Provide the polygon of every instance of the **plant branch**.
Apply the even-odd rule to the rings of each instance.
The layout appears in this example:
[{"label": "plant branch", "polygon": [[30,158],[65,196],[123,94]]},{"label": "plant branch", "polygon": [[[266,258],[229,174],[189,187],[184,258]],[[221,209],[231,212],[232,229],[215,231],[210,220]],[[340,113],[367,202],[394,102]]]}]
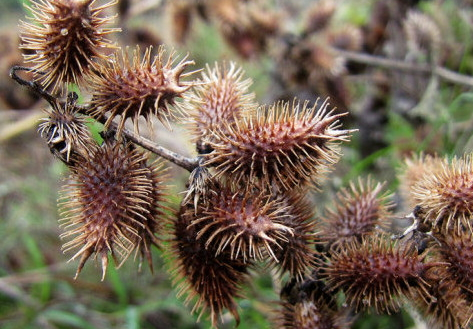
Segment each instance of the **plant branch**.
[{"label": "plant branch", "polygon": [[[131,131],[131,130],[125,128],[122,129],[122,133],[127,139],[140,146],[148,150],[177,165],[178,166],[191,172],[197,167],[199,166],[199,158],[189,158],[177,153],[167,149],[144,137]],[[79,112],[86,115],[91,111],[88,107],[81,106]],[[102,116],[102,117],[94,119],[103,124],[107,121],[107,116]],[[110,124],[111,129],[118,130],[118,124],[112,121]]]},{"label": "plant branch", "polygon": [[[169,150],[127,129],[123,129],[122,132],[125,137],[136,144],[172,162],[180,167],[185,169],[191,172],[199,165],[199,158],[188,158],[175,152]],[[116,129],[119,125],[115,123],[112,123],[112,127]]]},{"label": "plant branch", "polygon": [[25,86],[31,89],[35,93],[47,101],[52,105],[55,99],[51,94],[44,90],[40,84],[36,82],[23,79],[17,75],[17,71],[24,71],[31,72],[39,74],[44,74],[44,73],[34,69],[26,67],[16,65],[11,68],[9,74],[11,78],[21,85]]},{"label": "plant branch", "polygon": [[[199,158],[191,159],[169,150],[127,129],[123,129],[122,133],[127,139],[144,148],[158,155],[191,172],[199,165]],[[20,84],[27,87],[39,95],[46,100],[52,105],[56,103],[56,98],[43,89],[41,85],[34,81],[29,81],[22,78],[17,75],[17,71],[23,71],[41,73],[33,69],[20,66],[15,66],[10,69],[10,77]],[[80,113],[87,115],[91,112],[88,107],[76,105]],[[95,120],[103,124],[106,122],[107,118],[103,116]],[[111,127],[117,131],[118,125],[112,121]]]},{"label": "plant branch", "polygon": [[388,69],[419,73],[428,74],[434,74],[449,82],[465,85],[473,88],[473,77],[461,74],[439,66],[434,66],[419,64],[414,64],[396,60],[384,58],[372,55],[336,49],[337,53],[350,61],[369,65],[382,67]]}]

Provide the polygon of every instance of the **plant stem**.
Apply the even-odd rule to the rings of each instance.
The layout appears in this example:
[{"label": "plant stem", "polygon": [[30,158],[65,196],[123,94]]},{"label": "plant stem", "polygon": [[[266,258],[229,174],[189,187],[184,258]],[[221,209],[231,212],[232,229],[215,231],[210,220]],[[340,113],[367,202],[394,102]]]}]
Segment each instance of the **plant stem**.
[{"label": "plant stem", "polygon": [[349,61],[366,64],[372,66],[377,66],[389,69],[428,74],[434,74],[449,82],[465,85],[473,88],[473,77],[472,77],[455,72],[440,66],[434,66],[410,63],[402,61],[379,57],[372,55],[355,52],[340,50],[336,49],[337,53],[341,56],[345,57]]}]

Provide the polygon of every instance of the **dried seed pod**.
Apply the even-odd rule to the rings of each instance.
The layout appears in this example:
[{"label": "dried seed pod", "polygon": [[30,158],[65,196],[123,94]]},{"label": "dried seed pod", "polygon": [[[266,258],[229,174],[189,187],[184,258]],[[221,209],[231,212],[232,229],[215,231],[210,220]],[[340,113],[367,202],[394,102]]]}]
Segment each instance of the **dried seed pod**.
[{"label": "dried seed pod", "polygon": [[256,2],[246,2],[231,0],[213,0],[207,7],[219,26],[221,33],[228,44],[241,56],[245,58],[251,58],[256,56],[262,52],[266,47],[269,38],[278,33],[280,20],[277,14],[268,8],[264,8]]},{"label": "dried seed pod", "polygon": [[71,169],[70,183],[64,187],[60,203],[61,213],[66,231],[60,237],[70,239],[62,246],[65,252],[74,249],[78,250],[71,260],[80,257],[80,262],[77,270],[76,277],[81,271],[86,261],[94,254],[101,259],[103,274],[103,281],[108,265],[108,255],[111,255],[119,267],[134,250],[139,250],[149,259],[147,251],[150,244],[155,242],[153,237],[156,226],[156,215],[161,215],[163,211],[154,209],[162,199],[162,193],[155,190],[161,188],[161,182],[158,176],[159,168],[154,165],[145,165],[148,156],[130,145],[126,145],[107,139],[101,147],[96,146],[85,160],[80,162]]},{"label": "dried seed pod", "polygon": [[465,231],[456,232],[449,232],[449,234],[441,235],[436,234],[436,238],[440,243],[438,250],[439,258],[443,261],[449,264],[445,269],[447,273],[445,273],[446,277],[455,282],[456,285],[461,287],[468,296],[470,300],[473,300],[473,238],[470,230]]},{"label": "dried seed pod", "polygon": [[53,102],[51,111],[46,111],[50,117],[42,119],[44,121],[37,127],[40,134],[47,142],[50,149],[53,154],[67,165],[74,165],[71,161],[72,158],[81,157],[87,157],[90,148],[94,147],[95,143],[87,126],[85,121],[86,117],[79,115],[79,109],[76,103],[78,94],[70,93],[66,102],[62,105],[58,99]]},{"label": "dried seed pod", "polygon": [[349,311],[347,307],[339,307],[336,302],[333,295],[329,295],[323,282],[313,277],[308,277],[302,282],[289,281],[283,288],[281,292],[281,303],[282,309],[278,311],[274,321],[277,328],[310,329],[324,329],[328,328],[335,329],[350,328],[354,318],[349,316]]},{"label": "dried seed pod", "polygon": [[316,252],[315,247],[316,240],[315,231],[316,231],[313,211],[313,207],[303,194],[297,193],[293,193],[285,195],[279,196],[274,199],[280,202],[286,216],[282,217],[282,224],[292,229],[292,234],[286,234],[287,241],[280,241],[281,248],[276,248],[274,251],[277,261],[273,258],[269,259],[272,265],[280,270],[282,274],[289,271],[290,276],[298,281],[302,281],[307,271],[315,265],[315,256]]},{"label": "dried seed pod", "polygon": [[471,219],[473,199],[473,162],[471,156],[468,155],[461,158],[455,158],[450,162],[446,159],[440,162],[438,169],[433,172],[426,173],[412,188],[412,194],[414,203],[423,209],[423,216],[422,221],[435,228],[439,228],[443,233],[453,228],[460,230],[466,227],[471,231]]},{"label": "dried seed pod", "polygon": [[305,25],[303,30],[305,34],[309,35],[310,34],[319,32],[327,27],[331,21],[336,9],[336,3],[332,0],[324,0],[315,3],[308,8],[306,20]]},{"label": "dried seed pod", "polygon": [[176,0],[169,3],[168,7],[169,11],[169,16],[171,17],[171,21],[173,32],[174,39],[179,43],[183,43],[186,41],[190,31],[193,18],[193,15],[196,4],[190,1],[186,0]]},{"label": "dried seed pod", "polygon": [[190,115],[193,139],[197,144],[199,153],[209,153],[208,146],[205,140],[212,138],[213,132],[219,129],[224,129],[225,125],[233,125],[236,118],[240,118],[243,112],[250,112],[256,108],[256,104],[254,98],[254,94],[249,92],[249,87],[252,83],[251,79],[244,79],[244,71],[233,62],[229,64],[221,66],[216,64],[214,68],[207,67],[207,72],[202,73],[202,80],[198,82],[191,95],[187,96],[187,101],[182,104],[183,110]]},{"label": "dried seed pod", "polygon": [[228,251],[217,253],[206,246],[204,239],[196,239],[198,226],[190,224],[195,217],[195,213],[192,203],[182,205],[178,218],[172,224],[172,239],[168,258],[170,258],[172,266],[171,273],[174,278],[173,283],[177,285],[178,296],[187,295],[185,303],[195,301],[192,312],[199,310],[199,318],[208,310],[213,327],[217,326],[218,318],[225,309],[229,310],[238,324],[240,320],[237,310],[236,298],[241,296],[240,286],[247,278],[247,268],[250,264],[244,262],[240,259],[233,258]]},{"label": "dried seed pod", "polygon": [[432,297],[426,300],[424,296],[414,296],[412,302],[419,310],[421,314],[425,317],[428,327],[434,329],[449,329],[468,328],[472,318],[471,311],[472,306],[471,301],[468,301],[463,294],[461,289],[454,280],[450,280],[448,274],[441,270],[427,282],[429,283],[428,292]]},{"label": "dried seed pod", "polygon": [[333,209],[327,209],[326,214],[322,219],[323,228],[319,234],[320,241],[332,248],[336,248],[351,240],[361,240],[362,236],[375,231],[378,226],[386,226],[393,203],[387,200],[392,196],[388,193],[382,191],[384,184],[373,182],[369,177],[365,182],[359,179],[356,186],[354,182],[350,182],[350,186],[338,192],[335,198]]},{"label": "dried seed pod", "polygon": [[231,258],[240,259],[246,262],[250,259],[265,259],[269,256],[277,260],[273,248],[282,248],[282,244],[288,241],[288,236],[293,236],[293,229],[284,224],[284,219],[290,215],[284,212],[286,205],[278,200],[272,200],[269,194],[262,192],[253,192],[248,190],[244,192],[236,191],[229,187],[221,186],[209,192],[208,207],[198,210],[190,225],[196,227],[197,239],[204,241],[206,248],[213,250],[218,254],[228,251]]},{"label": "dried seed pod", "polygon": [[99,71],[90,77],[90,83],[89,87],[92,92],[92,99],[89,104],[92,109],[90,115],[99,118],[108,115],[105,125],[106,129],[115,117],[120,116],[120,121],[118,125],[118,132],[123,129],[126,121],[129,117],[134,124],[134,129],[138,132],[138,119],[142,115],[151,126],[151,120],[154,116],[170,129],[169,119],[177,117],[169,106],[175,104],[176,99],[180,96],[194,84],[180,79],[193,73],[182,73],[187,66],[193,64],[193,61],[189,61],[184,58],[175,66],[172,52],[168,57],[166,62],[164,58],[165,48],[160,46],[157,55],[151,60],[152,47],[147,48],[142,60],[138,46],[134,51],[131,61],[127,52],[123,53],[120,58],[116,53],[112,60],[106,61]]},{"label": "dried seed pod", "polygon": [[404,22],[404,29],[406,36],[408,49],[412,52],[421,53],[425,53],[428,55],[436,55],[440,49],[441,41],[441,33],[436,23],[428,16],[422,13],[415,11],[410,11],[407,15],[406,19]]},{"label": "dried seed pod", "polygon": [[353,240],[333,252],[324,267],[323,272],[327,279],[327,284],[332,291],[340,289],[345,293],[347,304],[354,308],[356,312],[372,307],[379,313],[395,311],[400,307],[402,297],[412,298],[413,294],[419,294],[428,300],[429,296],[427,289],[428,285],[426,281],[429,269],[439,264],[424,262],[425,254],[421,255],[416,252],[414,248],[402,247],[391,241],[389,237],[382,235],[370,235],[364,237],[361,242]]},{"label": "dried seed pod", "polygon": [[347,50],[352,51],[359,51],[362,47],[363,41],[361,31],[357,27],[353,26],[344,26],[337,29],[328,31],[326,36],[328,44],[332,47],[339,49]]},{"label": "dried seed pod", "polygon": [[330,78],[339,77],[345,73],[346,73],[346,61],[344,57],[340,55],[331,47],[324,42],[313,42],[306,45],[310,50],[310,55],[305,63],[306,69],[309,73],[309,83],[316,85],[317,80],[323,78]]},{"label": "dried seed pod", "polygon": [[339,160],[338,143],[349,140],[350,130],[341,130],[338,119],[345,114],[335,114],[327,109],[329,104],[326,100],[317,110],[317,104],[309,108],[306,103],[302,106],[298,103],[284,103],[280,102],[268,108],[260,107],[254,116],[235,121],[235,126],[225,125],[225,133],[219,131],[215,133],[215,141],[210,142],[214,151],[207,155],[206,165],[216,166],[217,176],[225,175],[230,177],[233,182],[247,184],[256,180],[271,188],[275,184],[284,189],[291,189],[297,187],[302,187],[308,183],[313,182],[325,171]]},{"label": "dried seed pod", "polygon": [[152,246],[160,247],[160,242],[157,235],[162,232],[164,224],[168,217],[168,213],[172,214],[173,210],[165,205],[168,195],[165,191],[170,187],[164,184],[167,181],[166,168],[161,160],[157,160],[149,164],[142,160],[141,166],[145,171],[146,179],[151,182],[151,187],[149,213],[146,212],[144,220],[137,222],[136,228],[140,237],[137,242],[136,250],[140,252],[141,257],[140,262],[140,269],[142,260],[145,259],[147,262],[152,273],[154,271],[151,250]]},{"label": "dried seed pod", "polygon": [[192,202],[194,205],[194,209],[196,213],[200,202],[202,202],[201,206],[207,207],[209,198],[209,194],[211,189],[214,184],[211,178],[211,174],[207,168],[202,166],[197,166],[191,173],[188,180],[186,195],[183,199],[182,203],[188,204]]},{"label": "dried seed pod", "polygon": [[26,62],[32,63],[35,70],[44,74],[37,74],[37,80],[45,86],[52,86],[53,90],[57,90],[63,84],[73,83],[80,84],[84,78],[84,74],[89,73],[94,64],[95,59],[105,57],[104,50],[117,47],[106,37],[111,33],[119,31],[119,29],[102,27],[111,21],[114,17],[101,17],[102,11],[116,4],[117,0],[111,1],[104,5],[94,8],[95,0],[33,0],[29,9],[33,15],[28,18],[29,22],[21,22],[20,26],[22,43],[21,48],[28,52],[24,56]]},{"label": "dried seed pod", "polygon": [[417,202],[413,200],[413,187],[420,181],[421,181],[424,175],[430,175],[442,172],[441,171],[443,159],[435,155],[421,154],[413,154],[404,160],[403,164],[399,171],[398,177],[400,182],[400,191],[401,195],[410,208],[414,208]]},{"label": "dried seed pod", "polygon": [[346,314],[327,308],[320,299],[318,300],[312,296],[313,297],[301,300],[295,304],[287,302],[282,302],[282,310],[277,323],[277,328],[306,329],[347,329],[351,328],[352,322]]}]

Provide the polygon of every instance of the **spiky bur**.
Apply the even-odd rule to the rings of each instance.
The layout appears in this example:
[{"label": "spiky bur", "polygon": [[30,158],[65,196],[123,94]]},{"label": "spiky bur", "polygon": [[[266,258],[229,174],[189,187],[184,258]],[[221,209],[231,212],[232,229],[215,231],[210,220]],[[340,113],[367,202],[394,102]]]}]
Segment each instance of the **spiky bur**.
[{"label": "spiky bur", "polygon": [[312,107],[295,102],[293,104],[280,102],[268,108],[262,107],[258,108],[256,114],[235,121],[234,125],[225,125],[225,133],[218,130],[215,134],[215,141],[210,142],[214,151],[207,155],[206,165],[216,166],[216,176],[228,176],[236,183],[250,184],[250,182],[260,181],[264,185],[271,188],[275,185],[287,190],[297,187],[302,187],[311,182],[315,182],[328,168],[338,161],[339,157],[338,146],[341,141],[348,141],[351,130],[340,130],[339,118],[345,114],[335,114],[328,110],[329,104],[326,100],[319,108],[317,103]]},{"label": "spiky bur", "polygon": [[422,154],[413,154],[405,159],[404,162],[398,172],[398,177],[400,184],[400,192],[401,196],[406,203],[408,207],[413,208],[416,206],[416,202],[413,197],[413,187],[420,181],[421,181],[424,175],[432,175],[437,174],[441,171],[443,159],[438,156],[420,153]]},{"label": "spiky bur", "polygon": [[112,33],[120,30],[115,28],[105,28],[104,26],[112,21],[114,17],[101,17],[104,10],[116,4],[116,0],[111,1],[101,6],[93,7],[95,0],[32,0],[30,8],[32,17],[27,17],[28,21],[20,23],[22,45],[21,46],[25,53],[24,57],[26,62],[31,63],[33,68],[38,72],[36,78],[45,87],[51,86],[55,91],[64,84],[74,83],[81,84],[85,75],[91,71],[96,59],[105,57],[106,49],[117,48],[107,37]]},{"label": "spiky bur", "polygon": [[439,165],[439,169],[431,173],[425,174],[412,188],[412,194],[414,203],[422,209],[423,216],[420,220],[434,228],[438,228],[441,232],[446,232],[452,229],[462,230],[467,227],[471,232],[472,228],[471,222],[473,207],[473,162],[471,156],[468,155],[461,158],[455,158],[450,162],[445,158]]},{"label": "spiky bur", "polygon": [[232,259],[240,259],[244,262],[254,259],[262,260],[272,257],[277,261],[274,249],[282,248],[282,244],[289,242],[288,236],[293,236],[293,229],[284,223],[286,217],[291,216],[285,212],[286,206],[282,201],[274,200],[267,193],[249,190],[242,192],[217,184],[217,188],[211,190],[209,194],[208,206],[196,210],[197,213],[191,222],[191,226],[195,228],[197,234],[196,238],[202,241],[207,248],[214,251],[216,255],[223,253],[228,253]]},{"label": "spiky bur", "polygon": [[102,262],[103,280],[108,266],[108,257],[110,254],[119,267],[134,250],[139,250],[150,262],[149,251],[150,244],[156,244],[154,235],[160,219],[153,217],[163,215],[162,211],[154,208],[162,201],[163,193],[158,190],[162,187],[160,175],[161,169],[156,164],[146,165],[147,155],[136,149],[130,144],[126,145],[112,140],[106,140],[101,147],[97,146],[91,151],[89,156],[71,169],[70,182],[64,187],[60,201],[60,206],[63,224],[66,231],[60,237],[70,240],[63,245],[64,252],[77,250],[71,260],[80,257],[79,265],[76,273],[76,278],[92,254]]},{"label": "spiky bur", "polygon": [[332,47],[345,50],[352,51],[358,51],[362,48],[363,42],[363,36],[361,30],[353,26],[342,26],[340,28],[328,31],[326,36],[328,44]]},{"label": "spiky bur", "polygon": [[269,261],[271,265],[280,270],[281,274],[288,272],[291,277],[299,281],[302,281],[307,271],[315,266],[315,256],[316,252],[315,248],[316,238],[315,234],[316,230],[312,204],[305,198],[303,194],[295,193],[277,196],[275,200],[280,203],[280,207],[284,210],[286,216],[282,217],[282,224],[293,230],[291,234],[286,234],[286,239],[279,242],[281,248],[274,249],[275,258],[270,258]]},{"label": "spiky bur", "polygon": [[472,316],[472,303],[466,299],[461,289],[455,281],[449,278],[450,275],[443,269],[439,268],[441,270],[436,270],[434,275],[428,281],[428,293],[432,297],[426,300],[424,296],[414,295],[412,299],[409,301],[412,306],[416,308],[426,321],[427,328],[438,329],[448,329],[469,328]]},{"label": "spiky bur", "polygon": [[461,290],[454,280],[449,279],[447,273],[441,270],[436,273],[431,280],[428,281],[429,285],[428,292],[432,297],[429,301],[420,296],[415,296],[410,302],[423,316],[426,320],[427,328],[438,329],[449,329],[468,328],[472,317],[472,303],[466,299]]},{"label": "spiky bur", "polygon": [[67,165],[74,165],[71,161],[73,157],[76,161],[78,157],[87,157],[90,148],[94,147],[95,143],[86,124],[86,117],[79,115],[79,109],[76,104],[77,96],[75,93],[69,93],[67,100],[63,105],[59,100],[55,100],[52,104],[52,109],[49,111],[44,111],[48,114],[48,118],[44,118],[38,128],[41,137],[45,139],[52,153]]},{"label": "spiky bur", "polygon": [[151,182],[151,191],[150,195],[151,200],[149,208],[149,213],[145,213],[146,220],[138,223],[137,229],[139,237],[137,244],[136,251],[140,253],[140,270],[142,261],[146,260],[151,271],[154,272],[151,250],[152,246],[160,247],[160,243],[157,234],[163,231],[163,224],[167,219],[169,214],[173,213],[172,209],[166,206],[168,195],[166,191],[170,187],[165,184],[167,180],[166,168],[161,160],[156,160],[149,165],[146,161],[142,161],[141,166],[145,172],[145,178]]},{"label": "spiky bur", "polygon": [[186,304],[194,300],[193,312],[199,311],[199,319],[205,312],[209,312],[213,328],[217,327],[218,319],[226,309],[232,314],[238,324],[240,320],[235,299],[241,295],[241,286],[247,278],[247,268],[250,264],[244,262],[240,259],[233,258],[228,250],[216,254],[214,250],[207,247],[204,239],[196,239],[198,227],[190,224],[195,218],[193,203],[182,204],[178,218],[172,222],[171,231],[172,239],[170,245],[168,257],[172,266],[171,273],[174,278],[173,282],[177,287],[179,296],[186,295]]},{"label": "spiky bur", "polygon": [[415,11],[409,11],[404,22],[404,31],[406,36],[408,49],[412,53],[423,54],[433,56],[438,55],[442,42],[441,38],[442,38],[439,27],[432,18],[423,13]]},{"label": "spiky bur", "polygon": [[187,39],[191,30],[191,26],[193,18],[193,14],[196,4],[190,1],[184,0],[176,0],[169,3],[168,6],[169,16],[171,17],[173,34],[174,38],[178,43],[183,44]]},{"label": "spiky bur", "polygon": [[92,94],[92,98],[89,105],[92,109],[90,115],[97,118],[108,117],[105,123],[105,128],[109,127],[112,121],[119,115],[118,132],[122,131],[126,120],[130,118],[134,125],[134,130],[138,133],[138,119],[143,116],[150,126],[155,117],[170,129],[169,120],[174,119],[176,115],[171,107],[194,83],[181,80],[192,73],[183,73],[187,66],[191,65],[194,61],[188,61],[185,56],[178,64],[174,65],[175,60],[172,52],[165,60],[165,48],[160,45],[157,55],[151,60],[151,47],[147,48],[142,59],[138,47],[133,50],[132,60],[126,51],[119,55],[115,53],[111,60],[105,61],[99,70],[89,77],[89,88]]},{"label": "spiky bur", "polygon": [[321,241],[329,247],[334,248],[340,247],[351,240],[360,240],[364,234],[368,234],[374,231],[379,227],[383,227],[391,214],[390,209],[394,205],[388,201],[390,197],[389,193],[383,191],[383,184],[375,182],[369,178],[366,181],[358,180],[357,184],[350,182],[349,188],[342,189],[336,196],[333,209],[328,208],[325,215],[322,218],[322,229],[318,235]]},{"label": "spiky bur", "polygon": [[436,235],[437,241],[441,244],[438,248],[440,259],[449,264],[446,268],[446,272],[451,280],[455,281],[456,285],[460,286],[467,297],[473,302],[473,238],[471,232],[469,231],[453,232],[447,235]]},{"label": "spiky bur", "polygon": [[274,322],[277,328],[310,329],[349,329],[354,319],[349,316],[348,308],[338,306],[333,296],[328,294],[322,281],[315,278],[310,277],[301,282],[289,281],[283,288],[281,292],[281,310],[279,310]]},{"label": "spiky bur", "polygon": [[373,307],[377,313],[396,311],[400,306],[403,297],[412,298],[414,294],[418,294],[428,300],[430,296],[427,291],[428,285],[426,281],[429,269],[439,264],[425,262],[425,254],[418,254],[415,249],[402,246],[395,242],[390,241],[390,238],[383,235],[370,235],[363,238],[361,242],[353,240],[345,244],[344,247],[334,251],[323,268],[323,274],[327,280],[327,284],[331,291],[342,290],[346,297],[346,302],[358,312]]},{"label": "spiky bur", "polygon": [[211,16],[215,18],[222,34],[227,43],[231,47],[241,56],[245,58],[252,58],[262,53],[265,49],[268,42],[269,38],[277,34],[280,28],[280,22],[279,15],[266,6],[266,8],[260,3],[255,2],[251,3],[231,0],[215,0],[208,1],[207,8]]},{"label": "spiky bur", "polygon": [[223,128],[227,125],[233,126],[236,119],[241,117],[243,112],[250,112],[256,108],[256,104],[254,98],[254,94],[249,92],[249,87],[252,83],[251,79],[244,79],[244,71],[233,62],[223,66],[216,64],[214,68],[207,67],[207,71],[202,73],[202,78],[193,89],[193,93],[187,96],[187,101],[182,104],[184,112],[188,113],[191,120],[190,127],[194,142],[196,142],[199,153],[207,153],[211,151],[210,147],[206,141],[213,138],[213,132]]},{"label": "spiky bur", "polygon": [[188,180],[186,194],[183,199],[182,203],[187,204],[193,203],[195,212],[197,212],[199,202],[202,202],[201,207],[207,207],[208,203],[211,186],[213,185],[212,176],[208,169],[203,166],[197,166],[191,173]]},{"label": "spiky bur", "polygon": [[286,302],[281,306],[283,307],[281,317],[278,327],[280,328],[303,329],[347,329],[351,328],[351,322],[341,314],[337,314],[337,312],[327,308],[313,297],[301,301],[293,305]]},{"label": "spiky bur", "polygon": [[324,0],[313,4],[308,8],[304,26],[304,34],[310,34],[319,32],[327,27],[332,19],[336,9],[336,3],[331,0]]}]

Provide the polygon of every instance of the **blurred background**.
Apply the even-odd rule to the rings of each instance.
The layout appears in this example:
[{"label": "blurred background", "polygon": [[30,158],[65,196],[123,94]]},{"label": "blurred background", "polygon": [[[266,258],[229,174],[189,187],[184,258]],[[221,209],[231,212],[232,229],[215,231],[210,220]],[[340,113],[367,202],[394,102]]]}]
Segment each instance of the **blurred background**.
[{"label": "blurred background", "polygon": [[[344,145],[342,159],[329,179],[321,182],[321,190],[313,195],[321,206],[352,179],[369,175],[380,181],[386,181],[390,191],[394,193],[400,218],[409,212],[396,192],[398,188],[397,171],[404,157],[414,152],[459,156],[472,151],[473,105],[472,83],[473,59],[473,13],[471,1],[451,0],[414,1],[352,0],[333,1],[233,0],[120,0],[109,12],[118,15],[114,24],[124,30],[115,40],[121,45],[169,45],[196,62],[196,70],[214,62],[236,61],[253,80],[252,90],[261,104],[270,104],[280,99],[291,100],[295,97],[311,102],[328,96],[338,111],[350,113],[343,120],[344,127],[359,129],[351,142]],[[110,265],[105,281],[100,283],[101,271],[99,264],[88,263],[77,280],[72,280],[78,263],[62,253],[57,208],[58,191],[64,183],[66,168],[54,158],[37,132],[37,125],[48,104],[7,77],[10,67],[23,63],[19,42],[18,22],[29,15],[28,0],[1,0],[0,6],[0,327],[4,329],[23,328],[168,328],[206,328],[211,327],[205,316],[198,322],[174,291],[160,250],[154,249],[155,273],[151,274],[145,266],[139,274],[137,262],[128,261],[117,271]],[[283,282],[262,269],[245,289],[246,298],[239,301],[241,320],[240,328],[273,328],[271,320],[277,310],[278,292]],[[353,328],[422,328],[406,311],[388,316],[363,315],[358,318]],[[154,138],[171,149],[187,154],[194,152],[186,134],[178,126],[173,133],[160,133]],[[174,200],[178,204],[186,177],[184,170],[175,167],[172,172]],[[225,314],[223,328],[233,328],[235,323]],[[97,132],[101,127],[91,125]]]}]

